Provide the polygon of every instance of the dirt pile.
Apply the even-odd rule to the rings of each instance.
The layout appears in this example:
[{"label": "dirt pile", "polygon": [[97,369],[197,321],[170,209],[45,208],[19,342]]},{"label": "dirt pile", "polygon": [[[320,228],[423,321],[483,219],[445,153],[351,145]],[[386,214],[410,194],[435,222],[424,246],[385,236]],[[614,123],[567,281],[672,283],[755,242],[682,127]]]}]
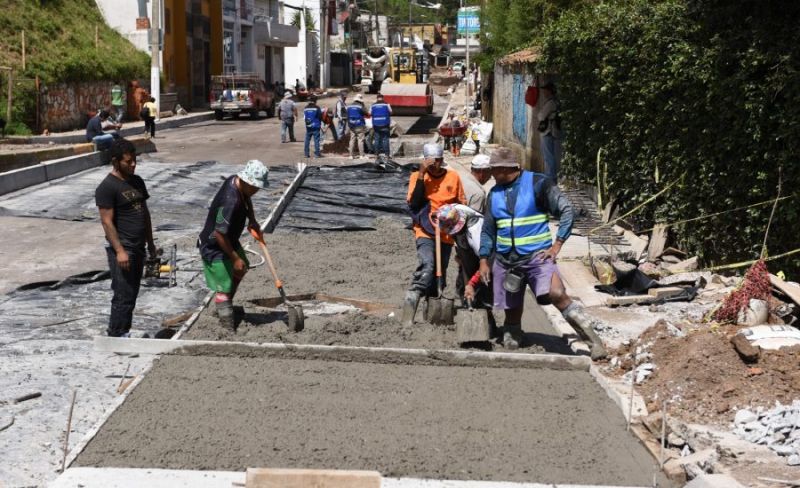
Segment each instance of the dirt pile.
[{"label": "dirt pile", "polygon": [[650,411],[658,410],[660,399],[669,399],[670,414],[688,422],[705,423],[726,427],[732,421],[737,409],[757,406],[772,407],[777,400],[784,404],[791,403],[800,390],[800,345],[775,351],[762,350],[757,363],[745,364],[733,346],[730,339],[742,328],[737,326],[725,326],[709,327],[700,325],[684,326],[660,321],[641,335],[637,342],[619,349],[616,353],[621,359],[616,372],[622,374],[634,368],[633,356],[637,347],[641,363],[645,361],[654,365],[653,372],[636,387],[643,396]]}]

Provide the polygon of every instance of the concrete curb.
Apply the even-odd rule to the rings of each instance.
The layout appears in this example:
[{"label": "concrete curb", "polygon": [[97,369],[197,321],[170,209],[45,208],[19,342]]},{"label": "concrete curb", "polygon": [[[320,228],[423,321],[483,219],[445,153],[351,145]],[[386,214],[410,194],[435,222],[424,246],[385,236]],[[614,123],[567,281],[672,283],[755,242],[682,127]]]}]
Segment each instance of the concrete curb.
[{"label": "concrete curb", "polygon": [[[86,143],[85,131],[74,131],[69,133],[56,134],[47,136],[9,137],[9,139],[16,143],[27,144],[46,144],[50,143],[59,144],[79,144]],[[156,130],[161,130],[175,128],[190,124],[206,121],[214,119],[214,112],[204,112],[194,113],[184,116],[175,116],[163,119],[156,122]],[[128,122],[126,127],[119,131],[120,135],[124,137],[141,134],[144,130],[143,124],[139,122]]]},{"label": "concrete curb", "polygon": [[[0,196],[35,185],[65,177],[85,170],[94,168],[105,164],[102,152],[97,151],[43,162],[26,167],[0,174]],[[155,145],[151,141],[143,139],[132,140],[139,154],[156,151]]]},{"label": "concrete curb", "polygon": [[516,367],[535,367],[562,370],[589,371],[591,360],[584,356],[568,356],[553,354],[535,354],[450,350],[433,350],[379,347],[335,346],[304,344],[274,343],[251,343],[231,341],[164,340],[121,338],[94,336],[94,350],[102,352],[150,354],[176,354],[181,355],[228,356],[232,354],[253,356],[258,355],[280,355],[290,357],[294,355],[313,356],[318,359],[372,362],[392,362],[401,360],[410,363],[427,363],[439,365],[454,365]]}]

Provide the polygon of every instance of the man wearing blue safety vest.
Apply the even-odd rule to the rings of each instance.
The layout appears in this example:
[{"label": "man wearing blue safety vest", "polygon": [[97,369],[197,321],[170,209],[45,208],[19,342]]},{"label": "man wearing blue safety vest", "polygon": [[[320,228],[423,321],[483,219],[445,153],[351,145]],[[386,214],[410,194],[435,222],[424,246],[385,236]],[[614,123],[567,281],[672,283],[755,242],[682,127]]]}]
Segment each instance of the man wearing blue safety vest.
[{"label": "man wearing blue safety vest", "polygon": [[364,158],[364,143],[366,131],[365,110],[362,94],[357,94],[353,103],[346,107],[347,123],[350,129],[349,154],[351,158],[355,159],[355,147],[357,144],[360,157]]},{"label": "man wearing blue safety vest", "polygon": [[[570,235],[573,223],[573,210],[568,200],[551,180],[542,174],[521,170],[515,154],[508,148],[500,147],[491,154],[490,166],[496,185],[489,193],[481,237],[480,256],[480,279],[487,285],[493,280],[494,308],[505,310],[503,342],[505,348],[514,349],[519,347],[522,335],[521,323],[525,285],[529,285],[540,304],[552,304],[560,311],[568,323],[585,339],[591,342],[591,359],[599,359],[606,356],[605,348],[593,328],[594,322],[577,303],[573,302],[567,294],[556,265],[556,258],[563,244]],[[549,227],[549,213],[560,219],[555,241],[553,241]],[[495,259],[491,265],[489,261],[493,254]]]},{"label": "man wearing blue safety vest", "polygon": [[320,147],[320,133],[322,121],[322,111],[316,104],[317,99],[315,95],[310,95],[308,103],[304,110],[304,118],[306,126],[306,132],[304,144],[304,154],[306,158],[310,158],[310,142],[313,136],[315,149],[315,157],[321,158]]},{"label": "man wearing blue safety vest", "polygon": [[390,130],[392,109],[390,105],[384,102],[383,94],[378,93],[376,103],[371,106],[370,113],[372,119],[373,129],[377,140],[375,146],[375,151],[376,155],[383,153],[390,156]]}]

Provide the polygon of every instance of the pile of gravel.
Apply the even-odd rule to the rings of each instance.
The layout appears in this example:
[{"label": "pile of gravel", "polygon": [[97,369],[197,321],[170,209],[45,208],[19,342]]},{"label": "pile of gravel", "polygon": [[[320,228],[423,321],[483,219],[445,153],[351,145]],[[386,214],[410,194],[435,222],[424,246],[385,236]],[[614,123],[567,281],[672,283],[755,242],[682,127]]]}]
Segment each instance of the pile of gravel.
[{"label": "pile of gravel", "polygon": [[746,441],[767,446],[779,455],[788,457],[787,464],[794,466],[800,465],[800,400],[794,400],[792,405],[783,405],[777,402],[775,407],[769,410],[765,410],[760,407],[754,412],[747,409],[737,411],[734,422],[734,432],[741,438]]}]

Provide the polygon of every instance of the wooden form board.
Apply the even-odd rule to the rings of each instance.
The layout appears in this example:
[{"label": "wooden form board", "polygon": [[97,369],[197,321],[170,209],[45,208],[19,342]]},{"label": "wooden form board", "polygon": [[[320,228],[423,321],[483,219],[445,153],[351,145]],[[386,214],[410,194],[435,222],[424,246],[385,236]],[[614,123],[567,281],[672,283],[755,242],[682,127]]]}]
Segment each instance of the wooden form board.
[{"label": "wooden form board", "polygon": [[381,488],[381,477],[380,473],[373,471],[322,470],[298,469],[254,468],[247,468],[245,488]]},{"label": "wooden form board", "polygon": [[770,274],[770,279],[771,285],[782,292],[786,295],[793,301],[800,306],[800,287],[797,286],[791,283],[788,283],[780,278],[774,275]]}]

